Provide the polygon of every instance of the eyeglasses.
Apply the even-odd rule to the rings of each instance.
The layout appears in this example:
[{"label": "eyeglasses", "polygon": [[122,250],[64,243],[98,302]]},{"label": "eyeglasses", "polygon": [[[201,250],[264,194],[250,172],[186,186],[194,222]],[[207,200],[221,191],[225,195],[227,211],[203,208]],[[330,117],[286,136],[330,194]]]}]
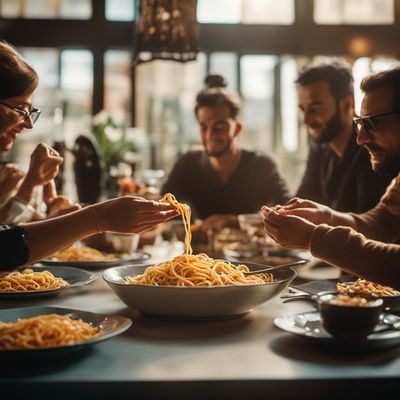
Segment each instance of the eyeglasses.
[{"label": "eyeglasses", "polygon": [[357,133],[361,133],[360,132],[363,127],[368,134],[379,134],[379,120],[385,117],[392,115],[400,115],[400,112],[396,111],[391,111],[393,112],[389,112],[378,114],[362,117],[353,118],[353,125]]},{"label": "eyeglasses", "polygon": [[33,107],[32,108],[29,112],[25,110],[12,106],[6,103],[0,101],[0,105],[1,104],[11,109],[22,116],[24,122],[25,121],[29,118],[31,119],[32,123],[35,123],[38,119],[41,113],[41,111],[39,108]]}]

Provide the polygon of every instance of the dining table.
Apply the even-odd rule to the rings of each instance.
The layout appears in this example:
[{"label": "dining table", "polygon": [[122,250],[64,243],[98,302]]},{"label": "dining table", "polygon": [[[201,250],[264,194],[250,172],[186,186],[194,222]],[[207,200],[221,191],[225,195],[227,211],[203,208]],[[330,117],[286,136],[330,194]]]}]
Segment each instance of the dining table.
[{"label": "dining table", "polygon": [[339,345],[325,346],[281,330],[274,325],[274,318],[313,310],[313,304],[303,301],[285,302],[278,296],[241,317],[206,320],[159,318],[142,314],[124,304],[101,277],[102,270],[96,270],[97,280],[87,285],[65,291],[54,297],[23,299],[0,299],[0,309],[33,306],[54,306],[127,317],[134,323],[122,334],[79,351],[30,360],[25,358],[0,361],[0,398],[80,399],[309,399],[347,399],[353,396],[369,398],[397,393],[400,386],[400,346],[378,349],[353,350]]}]

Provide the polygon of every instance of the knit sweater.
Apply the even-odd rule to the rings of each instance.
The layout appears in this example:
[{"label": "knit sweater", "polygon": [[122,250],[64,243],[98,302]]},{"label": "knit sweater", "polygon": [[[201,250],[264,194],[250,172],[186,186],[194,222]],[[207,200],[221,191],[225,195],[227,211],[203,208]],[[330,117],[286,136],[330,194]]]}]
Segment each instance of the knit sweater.
[{"label": "knit sweater", "polygon": [[380,202],[375,208],[363,214],[352,214],[355,219],[357,231],[348,227],[332,227],[325,224],[319,225],[313,230],[310,241],[310,251],[316,257],[324,260],[333,265],[337,266],[345,271],[359,275],[369,280],[400,289],[400,245],[387,242],[400,238],[400,217],[390,213]]}]

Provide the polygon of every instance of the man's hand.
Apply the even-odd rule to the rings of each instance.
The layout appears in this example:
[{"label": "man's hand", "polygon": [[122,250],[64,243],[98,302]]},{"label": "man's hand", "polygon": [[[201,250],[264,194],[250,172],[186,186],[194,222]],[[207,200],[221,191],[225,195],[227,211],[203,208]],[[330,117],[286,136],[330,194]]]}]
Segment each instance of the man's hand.
[{"label": "man's hand", "polygon": [[307,220],[315,224],[320,224],[324,223],[331,224],[333,221],[334,211],[326,206],[313,201],[309,200],[302,199],[295,197],[283,206],[277,206],[272,208],[272,210],[277,211],[281,215],[287,215],[298,216]]},{"label": "man's hand", "polygon": [[211,230],[219,230],[225,227],[239,227],[237,215],[225,214],[216,214],[210,216],[203,221],[200,227],[201,230],[205,232]]},{"label": "man's hand", "polygon": [[316,225],[303,218],[296,216],[284,214],[264,206],[262,209],[265,227],[267,234],[280,245],[286,248],[305,249],[309,249],[309,245],[311,234]]},{"label": "man's hand", "polygon": [[400,215],[400,176],[397,176],[388,187],[386,191],[381,200],[381,204],[383,204],[388,211],[395,215]]}]

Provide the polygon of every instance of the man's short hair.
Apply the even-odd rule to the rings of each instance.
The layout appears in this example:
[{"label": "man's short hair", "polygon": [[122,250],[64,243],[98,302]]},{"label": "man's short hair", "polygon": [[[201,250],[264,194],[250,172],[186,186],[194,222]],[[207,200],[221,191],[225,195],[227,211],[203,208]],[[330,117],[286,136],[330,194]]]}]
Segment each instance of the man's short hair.
[{"label": "man's short hair", "polygon": [[224,78],[219,75],[208,75],[205,79],[206,88],[199,92],[196,98],[196,103],[194,111],[197,117],[198,112],[201,107],[209,107],[213,108],[223,106],[228,106],[230,117],[236,119],[239,114],[241,106],[241,102],[239,98],[236,94],[227,92],[225,88],[227,84]]},{"label": "man's short hair", "polygon": [[334,61],[329,63],[312,64],[303,69],[295,82],[301,86],[306,86],[316,82],[323,81],[328,82],[330,90],[334,98],[338,100],[348,95],[354,95],[354,82],[350,65],[343,61]]},{"label": "man's short hair", "polygon": [[362,81],[360,85],[361,90],[365,93],[378,89],[387,87],[392,89],[393,93],[393,111],[400,111],[400,62],[390,69],[372,73],[366,76]]}]

